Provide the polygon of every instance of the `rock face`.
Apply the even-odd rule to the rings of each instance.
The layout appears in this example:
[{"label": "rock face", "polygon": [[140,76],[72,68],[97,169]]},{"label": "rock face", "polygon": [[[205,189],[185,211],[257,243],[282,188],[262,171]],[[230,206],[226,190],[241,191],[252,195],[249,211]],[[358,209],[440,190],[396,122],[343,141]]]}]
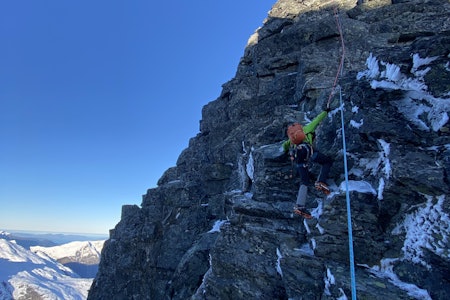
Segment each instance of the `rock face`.
[{"label": "rock face", "polygon": [[[446,0],[385,0],[359,1],[279,0],[273,7],[263,25],[250,39],[233,80],[224,84],[220,97],[203,107],[200,132],[180,155],[176,166],[166,171],[160,179],[157,188],[151,189],[144,195],[141,207],[126,205],[122,208],[122,217],[105,244],[98,274],[90,290],[89,299],[345,299],[352,296],[352,273],[355,279],[358,299],[450,299],[450,221],[449,212],[450,134],[450,3]],[[287,125],[294,121],[308,122],[321,111],[329,99],[333,109],[316,130],[316,148],[335,159],[328,182],[334,191],[327,198],[310,187],[307,205],[315,217],[307,221],[291,213],[299,183],[298,177],[290,178],[291,166],[289,158],[281,149]],[[355,272],[351,272],[347,202],[350,206]],[[347,181],[345,175],[343,134],[347,153]],[[342,54],[344,58],[338,82],[334,84]],[[313,178],[319,174],[318,165],[310,165]]]}]

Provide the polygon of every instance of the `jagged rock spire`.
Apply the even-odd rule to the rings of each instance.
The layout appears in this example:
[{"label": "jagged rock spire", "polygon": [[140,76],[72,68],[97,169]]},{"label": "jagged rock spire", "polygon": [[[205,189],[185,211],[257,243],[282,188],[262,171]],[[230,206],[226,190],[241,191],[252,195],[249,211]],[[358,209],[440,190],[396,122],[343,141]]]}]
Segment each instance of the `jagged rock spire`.
[{"label": "jagged rock spire", "polygon": [[[251,39],[237,68],[236,77],[224,84],[221,95],[203,108],[199,134],[191,139],[189,147],[181,153],[176,166],[163,174],[158,187],[147,191],[141,206],[124,206],[122,217],[104,247],[100,269],[89,294],[90,299],[335,299],[350,295],[345,197],[341,187],[343,179],[341,123],[339,107],[343,109],[350,177],[352,219],[358,296],[365,299],[448,299],[450,288],[448,280],[449,258],[449,205],[450,139],[449,135],[450,51],[450,3],[444,0],[378,1],[308,1],[280,0],[273,7],[264,24]],[[340,106],[339,93],[330,101],[334,110],[317,131],[317,147],[335,159],[329,183],[335,191],[328,199],[312,192],[307,205],[316,217],[307,222],[292,215],[299,179],[290,179],[291,164],[280,148],[288,124],[293,121],[307,121],[319,113],[331,93],[342,50],[335,12],[336,5],[346,45],[344,67],[339,83],[344,103]],[[312,166],[311,173],[317,175],[317,168]]]}]

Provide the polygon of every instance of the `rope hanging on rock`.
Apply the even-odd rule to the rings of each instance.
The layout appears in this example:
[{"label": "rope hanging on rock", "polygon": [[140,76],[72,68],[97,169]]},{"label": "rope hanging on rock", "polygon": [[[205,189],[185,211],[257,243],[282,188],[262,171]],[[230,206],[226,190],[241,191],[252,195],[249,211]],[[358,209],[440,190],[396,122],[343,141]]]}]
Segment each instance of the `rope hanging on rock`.
[{"label": "rope hanging on rock", "polygon": [[[356,283],[354,262],[353,241],[352,231],[351,212],[350,198],[349,194],[348,177],[347,157],[346,156],[347,152],[346,147],[345,128],[344,123],[344,109],[342,97],[342,90],[339,86],[340,103],[342,134],[343,149],[344,157],[344,167],[346,190],[347,217],[347,221],[349,242],[349,258],[350,264],[351,286],[352,300],[356,300]],[[345,46],[344,42],[342,29],[338,14],[337,8],[335,8],[334,13],[337,27],[339,32],[342,49],[342,53],[340,61],[332,89],[327,103],[327,107],[329,107],[331,100],[335,93],[338,80],[343,71],[343,66],[345,55]]]},{"label": "rope hanging on rock", "polygon": [[348,171],[346,153],[347,153],[346,148],[344,118],[343,108],[342,93],[341,89],[339,88],[340,95],[341,115],[342,137],[343,142],[344,164],[344,168],[346,188],[346,193],[347,215],[347,221],[349,241],[349,252],[350,270],[351,276],[352,298],[354,300],[356,300],[356,286],[355,271],[354,262],[353,241],[352,230],[351,213],[351,209],[349,192],[348,177]]},{"label": "rope hanging on rock", "polygon": [[327,107],[329,107],[331,101],[336,92],[336,88],[340,75],[342,75],[345,56],[345,46],[343,37],[341,24],[339,20],[337,8],[335,7],[334,9],[334,13],[336,22],[336,26],[337,26],[340,38],[342,53],[341,52],[341,57],[333,84],[327,103]]}]

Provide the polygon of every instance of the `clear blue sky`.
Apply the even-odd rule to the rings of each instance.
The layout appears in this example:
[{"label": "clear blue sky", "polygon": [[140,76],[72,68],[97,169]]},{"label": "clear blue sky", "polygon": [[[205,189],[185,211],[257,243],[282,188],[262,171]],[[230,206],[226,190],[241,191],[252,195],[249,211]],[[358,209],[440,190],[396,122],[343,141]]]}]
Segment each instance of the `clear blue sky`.
[{"label": "clear blue sky", "polygon": [[126,0],[83,0],[79,1],[59,0],[33,1],[0,1],[0,229],[10,229],[90,233],[106,233],[120,221],[121,206],[125,204],[141,204],[142,196],[148,189],[153,187],[166,169],[175,165],[178,155],[187,147],[189,139],[198,133],[202,107],[220,95],[221,85],[233,78],[249,37],[262,23],[275,0],[178,0],[172,1]]}]

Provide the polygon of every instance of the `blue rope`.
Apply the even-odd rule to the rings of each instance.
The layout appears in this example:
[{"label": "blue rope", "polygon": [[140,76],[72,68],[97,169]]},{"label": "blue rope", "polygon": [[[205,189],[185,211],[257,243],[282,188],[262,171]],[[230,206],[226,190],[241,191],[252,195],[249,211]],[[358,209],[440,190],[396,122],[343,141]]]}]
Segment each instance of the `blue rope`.
[{"label": "blue rope", "polygon": [[344,108],[342,98],[342,91],[339,86],[340,96],[341,115],[342,137],[343,141],[344,163],[345,178],[346,190],[347,216],[347,220],[349,243],[349,251],[351,282],[352,299],[356,300],[356,283],[354,262],[353,241],[352,231],[351,214],[350,197],[349,195],[348,176],[347,157],[345,132],[344,119]]}]

